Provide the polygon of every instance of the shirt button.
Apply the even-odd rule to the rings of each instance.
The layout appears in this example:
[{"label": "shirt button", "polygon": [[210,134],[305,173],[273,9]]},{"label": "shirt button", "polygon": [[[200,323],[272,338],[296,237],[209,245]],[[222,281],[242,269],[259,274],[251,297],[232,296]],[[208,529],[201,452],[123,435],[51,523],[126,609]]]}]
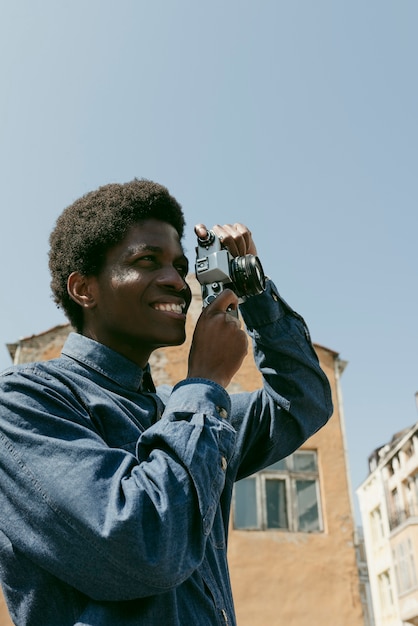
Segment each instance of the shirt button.
[{"label": "shirt button", "polygon": [[218,406],[217,405],[216,409],[219,415],[222,419],[226,419],[228,415],[227,411],[225,408]]},{"label": "shirt button", "polygon": [[221,458],[221,467],[224,472],[226,471],[227,467],[227,461],[225,457],[223,455]]}]

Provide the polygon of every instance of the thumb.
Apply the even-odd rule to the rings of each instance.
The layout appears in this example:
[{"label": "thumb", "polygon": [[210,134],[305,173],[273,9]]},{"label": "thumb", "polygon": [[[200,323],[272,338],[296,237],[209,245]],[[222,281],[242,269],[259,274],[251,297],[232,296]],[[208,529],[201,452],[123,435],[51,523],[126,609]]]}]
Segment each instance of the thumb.
[{"label": "thumb", "polygon": [[239,302],[238,297],[231,289],[228,288],[224,290],[208,305],[207,310],[210,309],[212,313],[220,312],[224,313],[233,311],[237,311]]}]

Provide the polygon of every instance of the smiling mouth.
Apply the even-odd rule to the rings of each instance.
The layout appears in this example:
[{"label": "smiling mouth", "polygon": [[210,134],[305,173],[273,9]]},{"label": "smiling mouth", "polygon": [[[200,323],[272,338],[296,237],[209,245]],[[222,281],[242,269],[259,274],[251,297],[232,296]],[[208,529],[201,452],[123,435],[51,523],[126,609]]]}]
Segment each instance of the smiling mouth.
[{"label": "smiling mouth", "polygon": [[186,306],[184,302],[182,305],[174,303],[157,303],[152,307],[156,310],[168,312],[173,312],[179,314],[183,314],[185,311]]}]

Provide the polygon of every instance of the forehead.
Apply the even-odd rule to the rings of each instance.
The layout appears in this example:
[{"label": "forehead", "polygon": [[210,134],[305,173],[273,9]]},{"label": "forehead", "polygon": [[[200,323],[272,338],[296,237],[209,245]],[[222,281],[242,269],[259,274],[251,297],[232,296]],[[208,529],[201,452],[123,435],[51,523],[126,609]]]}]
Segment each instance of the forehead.
[{"label": "forehead", "polygon": [[110,249],[108,257],[128,256],[144,249],[154,249],[163,252],[170,252],[177,255],[183,254],[183,250],[177,230],[169,223],[154,219],[149,219],[134,224],[130,226],[124,237],[120,242]]}]

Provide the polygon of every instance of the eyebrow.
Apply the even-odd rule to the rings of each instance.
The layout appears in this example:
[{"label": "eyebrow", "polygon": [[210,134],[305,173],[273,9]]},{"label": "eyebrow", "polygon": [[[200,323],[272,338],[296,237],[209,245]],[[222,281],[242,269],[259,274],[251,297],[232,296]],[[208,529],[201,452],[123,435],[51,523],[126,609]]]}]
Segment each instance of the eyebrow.
[{"label": "eyebrow", "polygon": [[[162,247],[144,243],[132,246],[127,249],[126,258],[129,258],[141,252],[147,252],[162,253],[165,251]],[[183,259],[188,263],[188,260],[183,250],[183,252],[178,256],[178,260]]]},{"label": "eyebrow", "polygon": [[127,254],[130,255],[147,250],[154,252],[161,252],[162,248],[158,246],[154,246],[149,244],[143,243],[144,244],[140,244],[133,246],[129,247],[127,250]]}]

